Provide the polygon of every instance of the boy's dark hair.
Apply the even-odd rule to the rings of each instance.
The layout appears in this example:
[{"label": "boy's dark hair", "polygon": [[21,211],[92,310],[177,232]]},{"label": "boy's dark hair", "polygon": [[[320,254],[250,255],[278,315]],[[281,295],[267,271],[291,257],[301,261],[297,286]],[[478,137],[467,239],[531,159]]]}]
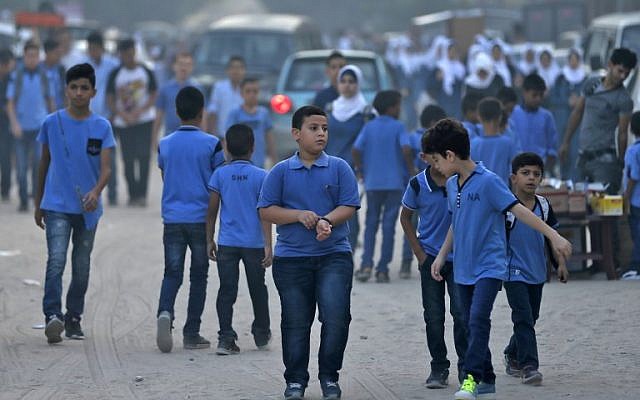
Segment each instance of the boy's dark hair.
[{"label": "boy's dark hair", "polygon": [[384,90],[377,93],[375,97],[373,102],[373,106],[379,114],[383,115],[387,113],[389,109],[399,104],[401,101],[402,96],[400,92],[395,90]]},{"label": "boy's dark hair", "polygon": [[631,133],[635,136],[640,136],[640,111],[637,111],[632,114],[630,122],[630,129]]},{"label": "boy's dark hair", "polygon": [[432,104],[426,106],[422,111],[420,115],[420,123],[422,128],[429,128],[432,123],[438,121],[447,117],[446,113],[444,109],[437,105]]},{"label": "boy's dark hair", "polygon": [[29,50],[35,50],[40,51],[40,47],[38,43],[36,41],[32,40],[28,40],[24,45],[23,49],[23,53],[25,53]]},{"label": "boy's dark hair", "polygon": [[309,105],[307,106],[303,106],[297,109],[294,114],[292,118],[292,128],[297,129],[301,129],[305,118],[315,115],[318,115],[326,117],[325,111],[318,107]]},{"label": "boy's dark hair", "polygon": [[544,92],[546,89],[546,84],[543,78],[539,74],[533,73],[525,77],[523,83],[522,87],[524,91],[537,91]]},{"label": "boy's dark hair", "polygon": [[327,58],[325,62],[326,65],[329,65],[332,60],[337,59],[346,59],[342,53],[339,51],[335,50],[331,52],[331,53]]},{"label": "boy's dark hair", "polygon": [[226,67],[227,68],[229,68],[230,67],[232,63],[237,62],[241,63],[243,67],[246,67],[246,63],[244,58],[238,55],[232,55],[227,62]]},{"label": "boy's dark hair", "polygon": [[461,108],[464,117],[469,111],[476,111],[478,104],[481,99],[480,95],[473,93],[467,93],[463,98],[461,104]]},{"label": "boy's dark hair", "polygon": [[259,82],[259,79],[255,77],[245,77],[240,84],[240,88],[243,88],[246,84],[257,83]]},{"label": "boy's dark hair", "polygon": [[77,64],[73,66],[66,71],[65,80],[66,85],[68,85],[73,81],[79,79],[85,78],[89,80],[93,89],[95,89],[96,80],[94,68],[90,64],[86,63],[81,64]]},{"label": "boy's dark hair", "polygon": [[617,48],[613,50],[613,51],[609,60],[614,65],[622,65],[630,70],[636,67],[637,61],[637,57],[635,53],[627,48]]},{"label": "boy's dark hair", "polygon": [[135,48],[135,41],[131,38],[126,38],[119,41],[117,47],[117,51],[120,52],[127,51]]},{"label": "boy's dark hair", "polygon": [[45,41],[43,46],[44,48],[45,53],[49,53],[53,51],[59,47],[60,43],[56,40],[52,38],[50,38]]},{"label": "boy's dark hair", "polygon": [[463,160],[469,159],[470,153],[470,144],[468,132],[464,127],[461,122],[451,118],[447,118],[440,121],[426,132],[422,139],[421,144],[423,153],[428,154],[439,154],[446,158],[446,151],[451,151]]},{"label": "boy's dark hair", "polygon": [[502,113],[502,105],[500,101],[496,98],[492,97],[486,97],[478,103],[478,115],[481,121],[485,121],[486,122],[491,121],[500,120]]},{"label": "boy's dark hair", "polygon": [[179,91],[175,100],[176,111],[179,118],[184,121],[195,119],[204,107],[204,96],[200,90],[192,86],[186,86]]},{"label": "boy's dark hair", "polygon": [[91,45],[91,44],[101,46],[99,47],[104,48],[104,38],[101,32],[96,30],[97,31],[94,31],[90,32],[86,39],[88,44]]},{"label": "boy's dark hair", "polygon": [[529,152],[525,152],[517,155],[512,161],[512,174],[516,174],[519,169],[525,166],[538,166],[540,169],[542,174],[544,174],[544,162],[540,156],[535,153]]},{"label": "boy's dark hair", "polygon": [[497,92],[496,97],[503,105],[509,103],[517,103],[518,101],[518,97],[516,92],[513,88],[506,86],[504,86]]},{"label": "boy's dark hair", "polygon": [[227,150],[232,157],[240,157],[248,155],[253,148],[254,144],[254,134],[252,129],[248,126],[244,124],[233,124],[227,131],[225,135]]},{"label": "boy's dark hair", "polygon": [[13,52],[9,49],[7,48],[4,48],[0,49],[0,65],[5,65],[9,63],[10,61],[15,59]]}]

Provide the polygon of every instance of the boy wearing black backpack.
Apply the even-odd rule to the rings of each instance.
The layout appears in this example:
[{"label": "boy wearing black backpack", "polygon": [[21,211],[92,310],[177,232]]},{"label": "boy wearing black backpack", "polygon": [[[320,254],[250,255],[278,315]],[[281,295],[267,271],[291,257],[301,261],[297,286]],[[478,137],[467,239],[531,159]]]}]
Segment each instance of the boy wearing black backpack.
[{"label": "boy wearing black backpack", "polygon": [[[542,375],[538,370],[538,357],[536,336],[534,327],[539,314],[543,286],[547,278],[547,259],[545,251],[549,247],[544,236],[523,223],[519,223],[509,211],[507,217],[508,241],[508,274],[504,285],[509,304],[512,310],[513,334],[504,352],[505,356],[506,372],[509,376],[521,377],[523,384],[538,385],[542,382]],[[512,162],[512,174],[510,178],[513,191],[520,202],[554,229],[557,229],[558,223],[548,199],[535,193],[545,172],[542,158],[536,154],[527,152],[517,155]],[[566,283],[568,274],[563,257],[556,261],[549,257],[557,272],[560,281]]]}]

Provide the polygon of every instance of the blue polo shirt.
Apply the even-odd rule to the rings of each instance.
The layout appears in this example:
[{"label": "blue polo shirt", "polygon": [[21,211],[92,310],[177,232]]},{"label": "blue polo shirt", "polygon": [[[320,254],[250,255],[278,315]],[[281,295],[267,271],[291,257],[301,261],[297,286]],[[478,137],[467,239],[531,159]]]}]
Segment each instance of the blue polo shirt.
[{"label": "blue polo shirt", "polygon": [[514,195],[510,192],[504,182],[495,174],[485,168],[482,163],[478,163],[475,169],[461,186],[458,182],[458,175],[453,176],[447,180],[447,189],[449,210],[452,214],[452,225],[454,237],[454,261],[455,280],[457,284],[472,285],[482,278],[491,278],[503,280],[507,277],[506,236],[505,213],[518,202]]},{"label": "blue polo shirt", "polygon": [[630,179],[636,182],[636,183],[630,197],[630,202],[633,207],[640,207],[640,140],[627,148],[624,160],[624,171],[623,182],[625,190],[626,190],[629,180]]},{"label": "blue polo shirt", "polygon": [[[94,113],[82,120],[77,120],[70,117],[67,111],[63,109],[46,117],[37,136],[37,141],[49,147],[51,159],[45,182],[44,194],[40,205],[41,209],[63,213],[78,214],[83,214],[81,197],[94,188],[98,181],[100,173],[100,155],[102,149],[115,147],[115,142],[110,122]],[[85,223],[89,229],[96,224],[87,223],[89,219],[96,223],[102,214],[102,205],[100,199],[96,211],[89,213]]]},{"label": "blue polo shirt", "polygon": [[187,86],[193,86],[197,88],[202,92],[202,90],[195,80],[189,78],[185,82],[180,83],[174,79],[172,79],[167,82],[160,88],[156,101],[156,108],[164,112],[165,136],[173,132],[179,128],[181,124],[176,112],[175,100],[178,93],[181,89]]},{"label": "blue polo shirt", "polygon": [[[532,284],[540,284],[545,282],[547,277],[547,260],[545,250],[545,238],[543,235],[522,222],[515,219],[514,226],[510,229],[509,238],[509,264],[507,281],[517,281]],[[553,228],[557,229],[558,223],[552,209],[549,203],[549,210],[546,223]],[[533,211],[539,218],[543,219],[542,209],[537,197]]]},{"label": "blue polo shirt", "polygon": [[482,161],[485,167],[497,175],[508,185],[511,172],[511,162],[515,156],[520,152],[513,140],[509,136],[503,135],[472,137],[471,144],[471,158],[477,161]]},{"label": "blue polo shirt", "polygon": [[475,124],[469,121],[463,119],[462,124],[467,131],[470,140],[471,139],[477,136],[481,136],[482,134],[482,126],[479,124]]},{"label": "blue polo shirt", "polygon": [[[360,207],[360,200],[355,176],[350,166],[342,159],[323,153],[308,169],[300,160],[297,153],[291,157],[276,164],[265,178],[257,208],[266,208],[274,205],[289,209],[314,211],[317,215],[324,216],[339,206]],[[348,239],[349,227],[347,222],[333,227],[330,237],[323,241],[317,241],[315,229],[308,229],[299,222],[277,226],[277,238],[274,254],[281,257],[318,256],[339,252],[352,252]]]},{"label": "blue polo shirt", "polygon": [[266,156],[266,133],[272,129],[273,125],[269,112],[264,106],[258,106],[256,112],[252,114],[247,112],[241,106],[232,110],[228,116],[225,131],[231,126],[235,124],[244,124],[248,126],[253,130],[254,136],[254,151],[251,160],[257,167],[263,168]]},{"label": "blue polo shirt", "polygon": [[522,151],[527,152],[532,152],[538,155],[546,161],[549,156],[557,157],[558,136],[555,121],[551,112],[544,108],[540,107],[535,110],[527,110],[517,104],[510,118],[514,132],[517,136]]},{"label": "blue polo shirt", "polygon": [[216,169],[210,179],[208,186],[210,190],[219,194],[221,200],[220,217],[220,225],[218,239],[218,245],[249,248],[264,248],[264,240],[257,205],[262,185],[267,171],[252,165],[250,161],[236,160]]},{"label": "blue polo shirt", "polygon": [[422,145],[421,143],[423,134],[425,133],[425,128],[420,128],[415,131],[409,135],[410,145],[414,153],[415,158],[414,159],[414,164],[417,170],[421,171],[428,167],[428,164],[423,161],[420,157],[420,153],[422,152]]},{"label": "blue polo shirt", "polygon": [[[438,254],[446,238],[451,222],[451,215],[448,211],[446,188],[437,185],[430,175],[430,166],[427,169],[419,173],[411,179],[405,191],[402,201],[404,207],[413,211],[417,211],[419,217],[418,232],[418,236],[422,249],[429,255],[436,257]],[[451,252],[447,257],[448,262],[453,260],[453,255]]]},{"label": "blue polo shirt", "polygon": [[40,74],[40,66],[33,71],[24,70],[22,84],[18,100],[14,99],[15,95],[15,84],[17,77],[16,70],[12,73],[10,82],[7,88],[6,96],[8,100],[13,100],[17,118],[23,130],[30,131],[37,131],[48,114],[47,100],[43,93],[48,97],[50,94],[50,87],[42,88],[42,78]]},{"label": "blue polo shirt", "polygon": [[209,199],[208,186],[209,180],[214,170],[225,162],[221,143],[215,136],[208,134],[193,126],[181,126],[178,130],[160,140],[158,151],[158,165],[163,173],[162,210],[163,223],[205,223]]},{"label": "blue polo shirt", "polygon": [[402,148],[410,145],[409,139],[403,124],[396,119],[386,115],[382,115],[365,124],[354,143],[354,148],[362,152],[362,165],[365,189],[369,191],[376,190],[404,190],[406,169],[402,152]]}]

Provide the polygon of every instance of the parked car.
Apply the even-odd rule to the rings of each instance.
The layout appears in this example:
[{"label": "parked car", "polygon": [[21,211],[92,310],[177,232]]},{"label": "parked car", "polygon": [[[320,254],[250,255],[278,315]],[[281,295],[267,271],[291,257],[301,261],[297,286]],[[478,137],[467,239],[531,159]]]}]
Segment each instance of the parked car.
[{"label": "parked car", "polygon": [[[273,131],[276,138],[278,155],[282,158],[289,156],[296,148],[296,144],[291,138],[291,119],[294,111],[301,106],[311,104],[317,92],[328,85],[325,73],[325,63],[332,50],[311,50],[297,52],[288,57],[284,63],[276,87],[276,94],[272,97],[270,102],[274,126]],[[371,103],[375,95],[379,91],[393,88],[393,84],[391,74],[382,57],[373,52],[367,51],[346,50],[342,52],[349,64],[356,64],[362,71],[364,80],[360,84],[360,88],[367,101]]]}]

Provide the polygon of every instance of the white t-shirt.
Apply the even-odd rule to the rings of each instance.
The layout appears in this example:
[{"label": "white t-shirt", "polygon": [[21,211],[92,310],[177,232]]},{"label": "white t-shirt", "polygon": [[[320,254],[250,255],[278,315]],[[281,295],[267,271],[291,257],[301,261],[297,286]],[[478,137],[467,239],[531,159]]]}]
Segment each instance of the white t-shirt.
[{"label": "white t-shirt", "polygon": [[[116,101],[116,109],[119,111],[130,111],[140,107],[148,101],[150,93],[156,91],[156,82],[152,72],[151,72],[141,65],[137,65],[134,69],[120,68],[116,71],[115,79],[111,80],[106,91],[115,95]],[[153,106],[141,114],[137,124],[149,122],[155,120],[155,107]],[[112,124],[116,127],[126,127],[127,125],[120,116],[116,116]]]}]

